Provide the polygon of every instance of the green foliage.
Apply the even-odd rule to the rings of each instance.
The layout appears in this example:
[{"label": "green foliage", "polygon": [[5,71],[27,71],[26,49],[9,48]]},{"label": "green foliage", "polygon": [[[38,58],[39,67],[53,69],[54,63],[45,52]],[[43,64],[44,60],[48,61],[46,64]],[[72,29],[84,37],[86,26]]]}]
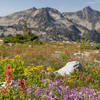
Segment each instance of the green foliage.
[{"label": "green foliage", "polygon": [[92,46],[89,40],[88,41],[82,40],[84,41],[79,41],[81,42],[77,41],[77,43],[80,43],[80,49],[85,49],[96,50],[100,49],[100,43],[93,43]]},{"label": "green foliage", "polygon": [[93,49],[93,46],[91,45],[89,39],[88,41],[84,40],[81,40],[80,43],[80,49]]},{"label": "green foliage", "polygon": [[94,49],[100,49],[100,43],[96,43],[93,48]]},{"label": "green foliage", "polygon": [[77,43],[81,44],[80,45],[80,49],[94,49],[92,50],[96,49],[100,49],[100,43],[93,43],[91,46],[91,40],[90,39],[86,39],[83,35],[82,33],[81,38],[81,40],[77,40]]},{"label": "green foliage", "polygon": [[67,56],[66,56],[63,52],[59,54],[59,56],[63,61],[64,62],[66,63],[70,61],[69,60]]},{"label": "green foliage", "polygon": [[15,36],[11,35],[8,37],[4,38],[4,43],[22,43],[31,42],[35,42],[35,45],[37,43],[38,44],[40,42],[39,37],[31,33],[32,34],[24,35],[18,34]]}]

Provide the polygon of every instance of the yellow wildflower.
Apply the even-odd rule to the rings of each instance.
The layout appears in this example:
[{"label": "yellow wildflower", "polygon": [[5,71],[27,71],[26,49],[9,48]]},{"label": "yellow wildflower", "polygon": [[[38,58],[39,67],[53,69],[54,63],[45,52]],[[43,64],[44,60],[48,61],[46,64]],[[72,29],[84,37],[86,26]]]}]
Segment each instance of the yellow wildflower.
[{"label": "yellow wildflower", "polygon": [[15,58],[20,58],[20,56],[18,55],[16,55]]},{"label": "yellow wildflower", "polygon": [[53,69],[49,66],[48,68],[47,66],[47,71],[49,72],[53,72]]},{"label": "yellow wildflower", "polygon": [[15,70],[15,68],[12,68],[12,72],[16,71]]},{"label": "yellow wildflower", "polygon": [[10,59],[12,63],[13,62],[16,61],[14,59]]},{"label": "yellow wildflower", "polygon": [[4,60],[3,58],[2,61],[7,61],[8,60],[7,56]]},{"label": "yellow wildflower", "polygon": [[70,83],[74,81],[71,79],[67,81]]},{"label": "yellow wildflower", "polygon": [[44,67],[45,66],[35,66],[40,69]]},{"label": "yellow wildflower", "polygon": [[39,68],[35,67],[33,67],[33,70],[39,70]]},{"label": "yellow wildflower", "polygon": [[44,73],[46,71],[42,70],[41,71],[40,73]]}]

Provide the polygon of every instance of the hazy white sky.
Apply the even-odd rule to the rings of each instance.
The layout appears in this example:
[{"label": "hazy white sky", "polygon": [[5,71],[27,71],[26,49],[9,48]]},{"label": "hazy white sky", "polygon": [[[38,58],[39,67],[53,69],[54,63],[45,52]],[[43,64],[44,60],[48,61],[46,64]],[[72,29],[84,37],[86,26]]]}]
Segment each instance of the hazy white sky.
[{"label": "hazy white sky", "polygon": [[40,8],[43,7],[50,7],[55,8],[61,11],[65,11],[67,12],[72,11],[76,11],[81,9],[87,6],[90,6],[94,9],[96,9],[100,11],[100,0],[0,0],[0,16],[4,16],[17,11],[28,9],[34,7]]}]

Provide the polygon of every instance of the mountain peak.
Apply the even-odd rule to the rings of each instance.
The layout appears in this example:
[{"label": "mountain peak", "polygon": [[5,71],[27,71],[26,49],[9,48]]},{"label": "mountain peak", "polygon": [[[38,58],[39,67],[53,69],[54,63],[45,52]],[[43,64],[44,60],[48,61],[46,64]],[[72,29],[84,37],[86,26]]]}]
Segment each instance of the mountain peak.
[{"label": "mountain peak", "polygon": [[34,10],[34,11],[38,9],[34,7],[27,10]]},{"label": "mountain peak", "polygon": [[83,11],[86,11],[89,12],[94,10],[89,6],[88,6],[84,8],[83,7]]},{"label": "mountain peak", "polygon": [[86,6],[85,9],[93,9],[89,6]]}]

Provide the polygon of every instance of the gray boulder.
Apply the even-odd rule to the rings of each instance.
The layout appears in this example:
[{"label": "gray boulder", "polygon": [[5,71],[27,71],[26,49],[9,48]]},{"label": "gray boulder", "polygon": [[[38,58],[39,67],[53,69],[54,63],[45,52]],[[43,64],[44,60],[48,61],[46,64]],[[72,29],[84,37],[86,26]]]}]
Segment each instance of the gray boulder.
[{"label": "gray boulder", "polygon": [[80,62],[76,61],[71,61],[73,62],[68,62],[65,66],[58,70],[53,73],[57,73],[63,76],[67,74],[69,74],[73,72],[77,69],[79,69],[80,72],[82,69],[82,64],[81,66]]}]

